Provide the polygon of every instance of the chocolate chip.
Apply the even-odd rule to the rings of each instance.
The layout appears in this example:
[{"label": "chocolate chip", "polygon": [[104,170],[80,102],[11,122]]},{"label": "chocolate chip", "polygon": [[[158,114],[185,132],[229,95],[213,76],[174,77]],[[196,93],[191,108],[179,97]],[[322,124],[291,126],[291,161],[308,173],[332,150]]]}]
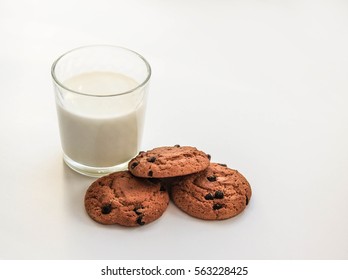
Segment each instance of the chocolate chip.
[{"label": "chocolate chip", "polygon": [[151,177],[153,176],[153,171],[151,170],[148,172],[148,176]]},{"label": "chocolate chip", "polygon": [[246,197],[246,205],[248,205],[249,201],[249,200],[248,196],[244,196]]},{"label": "chocolate chip", "polygon": [[130,169],[134,169],[139,163],[135,161],[135,162],[132,163],[130,167],[132,168]]},{"label": "chocolate chip", "polygon": [[213,210],[218,210],[222,208],[224,206],[221,204],[217,203],[213,205]]},{"label": "chocolate chip", "polygon": [[207,179],[211,182],[216,181],[216,176],[214,175],[210,175],[212,176],[208,176]]},{"label": "chocolate chip", "polygon": [[218,163],[218,165],[225,167],[227,167],[227,164]]},{"label": "chocolate chip", "polygon": [[143,213],[140,211],[138,211],[142,209],[142,206],[136,206],[133,210],[137,215],[141,215]]},{"label": "chocolate chip", "polygon": [[207,157],[210,161],[211,159],[211,155],[209,154],[207,154]]},{"label": "chocolate chip", "polygon": [[213,196],[211,193],[208,193],[207,196],[206,194],[204,198],[207,200],[213,200],[214,197]]},{"label": "chocolate chip", "polygon": [[181,146],[177,144],[175,145],[173,146],[175,147],[179,147]]},{"label": "chocolate chip", "polygon": [[224,197],[224,193],[223,192],[218,190],[218,191],[215,192],[214,198],[218,199],[222,199]]},{"label": "chocolate chip", "polygon": [[112,208],[111,204],[106,204],[108,205],[103,205],[101,209],[101,213],[104,214],[109,214],[111,212]]},{"label": "chocolate chip", "polygon": [[146,223],[142,221],[142,216],[139,216],[136,220],[137,224],[139,224],[141,226],[145,224]]},{"label": "chocolate chip", "polygon": [[151,157],[147,159],[147,161],[152,163],[156,161],[156,157]]}]

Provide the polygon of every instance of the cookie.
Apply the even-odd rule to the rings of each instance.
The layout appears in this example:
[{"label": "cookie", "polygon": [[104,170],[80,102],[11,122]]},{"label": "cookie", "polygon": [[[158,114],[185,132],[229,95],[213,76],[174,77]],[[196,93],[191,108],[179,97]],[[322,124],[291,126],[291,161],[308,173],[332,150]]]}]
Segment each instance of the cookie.
[{"label": "cookie", "polygon": [[250,201],[251,195],[251,188],[248,182],[244,176],[236,170],[231,169],[224,165],[215,163],[211,163],[207,169],[199,173],[183,177],[174,184],[171,189],[171,194],[174,204],[182,210],[191,216],[205,220],[221,220],[230,218],[236,216],[244,210]]},{"label": "cookie", "polygon": [[141,152],[134,158],[130,161],[128,167],[130,172],[137,177],[150,178],[166,178],[186,175],[202,171],[208,167],[210,163],[210,156],[201,151],[197,150],[195,147],[175,145],[171,147],[161,147],[155,148],[146,152]]},{"label": "cookie", "polygon": [[117,224],[131,227],[144,225],[154,221],[159,218],[163,214],[167,207],[169,202],[169,196],[167,191],[157,182],[153,180],[143,179],[135,177],[128,171],[119,171],[100,178],[91,184],[85,195],[85,208],[89,216],[94,220],[102,224]]}]

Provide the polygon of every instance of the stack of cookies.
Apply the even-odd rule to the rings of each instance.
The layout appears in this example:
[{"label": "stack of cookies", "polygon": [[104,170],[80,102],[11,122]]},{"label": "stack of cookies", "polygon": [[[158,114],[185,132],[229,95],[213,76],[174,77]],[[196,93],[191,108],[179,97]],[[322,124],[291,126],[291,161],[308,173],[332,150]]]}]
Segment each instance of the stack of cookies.
[{"label": "stack of cookies", "polygon": [[231,218],[242,212],[248,204],[251,196],[251,188],[245,177],[236,170],[230,169],[224,164],[210,162],[210,155],[198,150],[194,147],[176,145],[172,147],[159,147],[145,152],[141,152],[129,162],[128,170],[113,173],[98,179],[88,189],[85,196],[85,208],[90,217],[97,222],[104,224],[117,224],[125,226],[139,226],[147,224],[161,217],[168,205],[171,198],[175,205],[186,213],[194,217],[205,220],[219,220]]}]

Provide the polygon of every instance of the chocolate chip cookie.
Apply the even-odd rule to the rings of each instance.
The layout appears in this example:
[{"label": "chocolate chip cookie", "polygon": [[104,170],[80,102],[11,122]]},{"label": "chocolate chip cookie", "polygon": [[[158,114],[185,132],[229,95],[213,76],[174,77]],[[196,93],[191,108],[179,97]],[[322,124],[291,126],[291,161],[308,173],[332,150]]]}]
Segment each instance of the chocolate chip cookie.
[{"label": "chocolate chip cookie", "polygon": [[155,181],[134,177],[128,170],[112,173],[97,180],[91,184],[85,195],[85,208],[89,216],[94,220],[102,224],[117,224],[125,226],[141,226],[149,223],[159,218],[163,214],[167,207],[169,202],[169,195],[165,188],[161,187],[160,183]]},{"label": "chocolate chip cookie", "polygon": [[161,147],[155,148],[146,152],[141,152],[134,158],[130,161],[128,167],[130,172],[137,177],[150,178],[166,178],[187,175],[201,171],[207,168],[210,163],[210,156],[201,151],[197,150],[195,147],[175,145],[171,147]]},{"label": "chocolate chip cookie", "polygon": [[173,201],[181,210],[194,217],[206,220],[220,220],[230,218],[235,216],[242,212],[249,203],[251,196],[251,188],[248,182],[244,176],[236,170],[231,169],[223,164],[211,163],[207,169],[199,173],[186,176],[177,181],[171,188],[171,193]]}]

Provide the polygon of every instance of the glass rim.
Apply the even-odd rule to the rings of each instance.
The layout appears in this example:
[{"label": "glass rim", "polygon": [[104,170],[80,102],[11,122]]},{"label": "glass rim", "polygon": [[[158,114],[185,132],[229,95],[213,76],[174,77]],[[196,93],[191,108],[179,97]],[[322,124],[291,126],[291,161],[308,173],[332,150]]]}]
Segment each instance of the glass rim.
[{"label": "glass rim", "polygon": [[[107,97],[118,96],[127,94],[131,93],[144,86],[149,80],[152,74],[151,67],[147,60],[143,56],[136,52],[130,49],[123,47],[114,45],[100,44],[93,45],[87,45],[75,48],[68,51],[59,56],[53,63],[51,67],[51,75],[55,83],[64,89],[77,94],[86,96],[95,97]],[[119,49],[132,53],[142,60],[146,66],[147,72],[146,78],[140,84],[133,88],[129,90],[121,92],[102,95],[87,93],[81,91],[77,91],[70,88],[63,84],[57,77],[55,71],[57,65],[60,60],[67,55],[71,53],[82,49],[93,48],[99,48],[103,47]]]}]

